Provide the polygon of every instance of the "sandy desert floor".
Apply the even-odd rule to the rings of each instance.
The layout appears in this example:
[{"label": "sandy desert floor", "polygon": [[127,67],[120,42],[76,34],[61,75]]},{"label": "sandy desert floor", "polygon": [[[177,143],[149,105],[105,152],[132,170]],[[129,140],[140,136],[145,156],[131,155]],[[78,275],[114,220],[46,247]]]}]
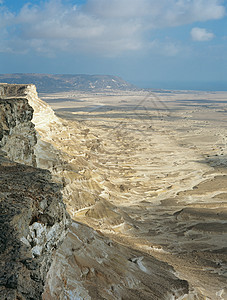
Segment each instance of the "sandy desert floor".
[{"label": "sandy desert floor", "polygon": [[80,206],[70,201],[67,206],[74,220],[88,225],[104,235],[118,243],[152,256],[171,265],[178,277],[189,282],[193,289],[205,299],[227,299],[227,97],[227,93],[222,92],[158,91],[143,91],[88,93],[75,91],[65,93],[40,95],[41,99],[47,102],[61,118],[67,120],[72,128],[78,128],[75,143],[71,140],[67,147],[63,139],[62,144],[62,151],[72,151],[79,142],[82,157],[74,155],[73,163],[84,180],[78,180],[83,187],[77,196]]}]

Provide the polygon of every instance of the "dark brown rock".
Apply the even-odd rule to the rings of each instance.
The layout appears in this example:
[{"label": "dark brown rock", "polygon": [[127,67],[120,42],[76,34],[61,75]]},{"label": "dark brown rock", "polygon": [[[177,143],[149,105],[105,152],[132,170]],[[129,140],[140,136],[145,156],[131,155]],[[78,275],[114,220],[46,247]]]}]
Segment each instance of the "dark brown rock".
[{"label": "dark brown rock", "polygon": [[69,222],[69,218],[61,198],[61,186],[52,181],[51,175],[48,171],[19,164],[9,161],[2,157],[0,160],[0,264],[1,268],[0,279],[0,299],[41,299],[46,275],[51,263],[53,254],[65,236]]},{"label": "dark brown rock", "polygon": [[46,170],[35,168],[36,164],[36,157],[34,153],[34,147],[37,142],[37,138],[34,125],[31,121],[33,117],[33,108],[29,105],[26,90],[27,86],[21,85],[10,85],[4,84],[0,86],[0,299],[14,300],[37,299],[41,299],[47,273],[52,261],[53,255],[66,235],[70,221],[70,218],[65,209],[61,194],[62,186],[54,182],[50,172]]}]

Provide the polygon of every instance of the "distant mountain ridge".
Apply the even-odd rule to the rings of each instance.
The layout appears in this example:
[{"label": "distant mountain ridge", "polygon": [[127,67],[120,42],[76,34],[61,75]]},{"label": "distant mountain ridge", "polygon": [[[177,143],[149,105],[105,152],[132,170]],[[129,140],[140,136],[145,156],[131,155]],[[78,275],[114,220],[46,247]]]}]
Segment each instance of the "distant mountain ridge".
[{"label": "distant mountain ridge", "polygon": [[127,82],[121,78],[117,76],[107,75],[94,75],[78,74],[74,75],[66,74],[48,74],[26,73],[17,73],[13,74],[0,74],[0,83],[21,84],[35,84],[37,88],[38,92],[55,92],[75,90],[87,91],[128,90],[133,90],[137,89],[135,86]]}]

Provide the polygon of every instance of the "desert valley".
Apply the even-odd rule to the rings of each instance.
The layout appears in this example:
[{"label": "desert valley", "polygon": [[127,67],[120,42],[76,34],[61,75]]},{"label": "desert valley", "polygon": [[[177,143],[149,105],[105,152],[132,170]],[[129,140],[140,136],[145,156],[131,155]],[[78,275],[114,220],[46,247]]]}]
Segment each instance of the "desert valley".
[{"label": "desert valley", "polygon": [[227,30],[227,1],[217,0],[0,0],[0,300],[227,300]]},{"label": "desert valley", "polygon": [[[226,145],[227,137],[226,116],[227,106],[226,93],[178,91],[130,91],[123,92],[112,91],[100,93],[65,93],[42,95],[40,97],[51,106],[58,116],[69,122],[74,133],[68,132],[68,139],[58,133],[54,135],[57,143],[62,151],[72,156],[71,163],[74,167],[69,179],[75,185],[75,179],[79,188],[76,201],[73,197],[67,203],[68,210],[74,220],[84,223],[120,244],[141,252],[135,260],[145,274],[152,274],[152,267],[146,260],[147,254],[171,265],[179,278],[188,281],[195,299],[226,299],[226,258],[227,234],[226,230],[227,204],[227,149]],[[115,261],[109,267],[114,269]],[[140,299],[154,299],[145,296]]]},{"label": "desert valley", "polygon": [[[26,98],[34,110],[32,121],[38,134],[32,160],[25,161],[20,149],[13,148],[16,144],[11,133],[2,148],[10,159],[20,163],[36,166],[50,171],[55,182],[63,186],[62,195],[67,210],[72,220],[69,231],[53,257],[53,262],[47,274],[43,296],[43,300],[56,299],[160,299],[197,300],[201,299],[222,300],[227,299],[227,148],[227,126],[226,122],[227,102],[227,92],[172,91],[158,90],[113,90],[81,91],[77,90],[39,93],[39,99],[33,86],[25,86],[22,94],[20,85],[13,85],[12,90],[5,88],[4,98]],[[36,231],[38,243],[43,243],[43,229]],[[33,223],[39,226],[40,221],[36,218]],[[22,239],[26,244],[30,240]]]}]

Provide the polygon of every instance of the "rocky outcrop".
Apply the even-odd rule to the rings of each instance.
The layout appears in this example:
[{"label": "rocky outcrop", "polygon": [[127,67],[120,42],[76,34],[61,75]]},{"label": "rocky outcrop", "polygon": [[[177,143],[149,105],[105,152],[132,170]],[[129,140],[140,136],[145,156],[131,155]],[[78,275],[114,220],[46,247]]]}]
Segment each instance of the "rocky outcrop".
[{"label": "rocky outcrop", "polygon": [[28,104],[28,100],[22,97],[14,97],[16,96],[7,97],[8,89],[3,89],[3,87],[0,91],[1,98],[0,99],[0,146],[3,151],[4,149],[9,158],[17,161],[35,166],[36,164],[34,153],[34,146],[37,140],[36,135],[33,124],[31,121],[33,114],[33,108]]},{"label": "rocky outcrop", "polygon": [[54,182],[51,173],[46,170],[36,168],[36,156],[34,152],[34,147],[37,141],[37,135],[31,120],[33,116],[33,109],[28,103],[29,97],[25,95],[26,86],[18,86],[0,85],[0,116],[1,120],[0,127],[0,270],[0,299],[14,300],[15,299],[41,299],[46,276],[56,250],[65,237],[70,222],[70,218],[65,209],[61,194],[62,186]]},{"label": "rocky outcrop", "polygon": [[123,299],[128,300],[169,300],[173,299],[184,300],[197,300],[199,299],[188,296],[189,288],[187,281],[181,280],[175,276],[174,271],[169,265],[160,261],[149,255],[142,252],[115,242],[83,224],[73,222],[68,235],[59,248],[47,276],[45,291],[43,295],[43,300],[67,299],[74,300],[119,300]]},{"label": "rocky outcrop", "polygon": [[0,206],[0,262],[1,266],[0,283],[0,299],[40,299],[42,293],[46,275],[51,263],[53,253],[58,247],[67,232],[68,218],[64,205],[61,199],[61,187],[52,181],[50,173],[47,171],[15,163],[3,158],[0,161],[0,195],[1,199]]},{"label": "rocky outcrop", "polygon": [[[125,245],[125,241],[121,239],[113,241],[111,234],[107,237],[99,231],[95,231],[98,222],[109,224],[107,228],[121,228],[125,219],[130,220],[129,214],[123,213],[105,199],[105,195],[102,185],[103,181],[108,182],[108,178],[103,178],[103,171],[94,156],[101,154],[97,151],[102,151],[102,145],[97,136],[91,133],[77,123],[71,123],[57,118],[49,106],[37,97],[35,85],[6,85],[0,86],[2,107],[1,111],[6,129],[2,129],[2,138],[1,147],[5,151],[0,154],[0,262],[2,271],[0,277],[0,299],[18,300],[45,299],[45,300],[64,299],[131,299],[187,299],[190,288],[186,280],[180,280],[169,265],[138,249],[136,243]],[[92,220],[92,228],[74,221],[66,236],[69,218],[64,208],[63,198],[72,217],[77,212],[85,213],[86,218]],[[14,141],[17,134],[20,138],[25,135],[27,143],[18,144],[20,149]],[[5,105],[9,103],[10,109],[6,110]],[[23,114],[23,107],[29,113]],[[60,183],[53,183],[53,178]],[[26,150],[29,144],[30,152]],[[4,153],[9,156],[3,158]]]}]

